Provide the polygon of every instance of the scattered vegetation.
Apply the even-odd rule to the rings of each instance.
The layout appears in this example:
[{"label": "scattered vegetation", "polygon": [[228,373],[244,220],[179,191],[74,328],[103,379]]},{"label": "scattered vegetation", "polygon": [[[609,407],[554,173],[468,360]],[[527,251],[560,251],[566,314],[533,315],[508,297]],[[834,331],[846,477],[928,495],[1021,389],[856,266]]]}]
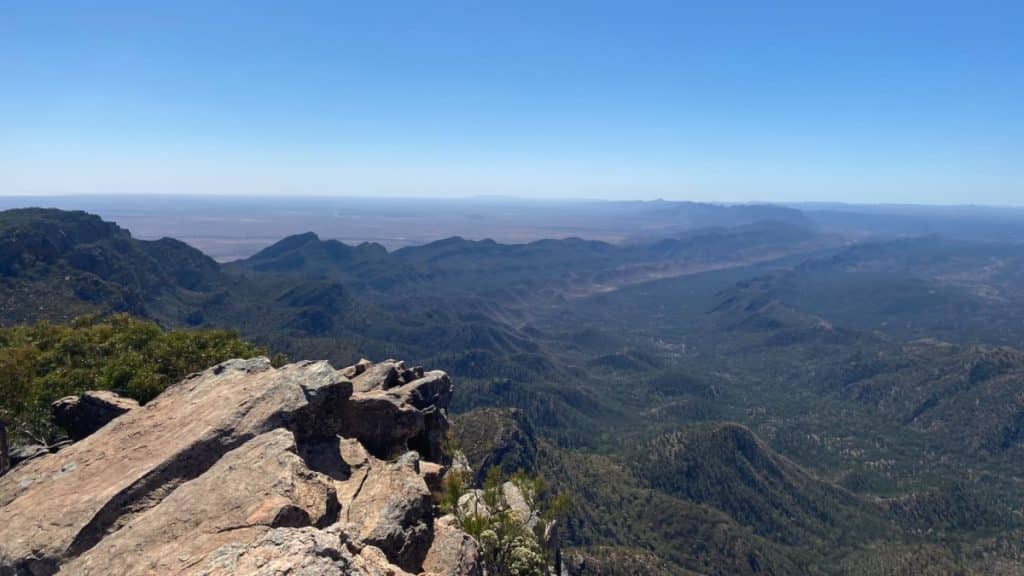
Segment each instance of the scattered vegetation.
[{"label": "scattered vegetation", "polygon": [[471,475],[456,469],[445,476],[443,493],[438,498],[439,506],[444,513],[453,514],[461,528],[478,542],[482,553],[482,560],[487,573],[493,576],[547,576],[556,564],[557,543],[554,542],[558,519],[564,518],[570,507],[570,500],[564,495],[553,496],[544,501],[545,485],[540,476],[531,477],[520,471],[506,482],[498,468],[491,468],[481,488],[472,490]]},{"label": "scattered vegetation", "polygon": [[[230,327],[258,344],[301,358],[326,358],[339,365],[358,359],[396,357],[450,371],[460,387],[452,405],[460,441],[477,476],[460,479],[462,493],[474,486],[501,508],[501,495],[486,493],[491,468],[508,478],[520,469],[547,479],[553,491],[573,495],[574,508],[562,525],[563,544],[577,565],[606,574],[648,573],[914,574],[929,566],[940,573],[992,573],[983,567],[1020,564],[1019,536],[1024,509],[1019,483],[1024,442],[1024,278],[1020,246],[982,245],[930,239],[828,247],[811,254],[818,240],[808,230],[766,225],[637,244],[622,253],[604,244],[570,239],[517,246],[453,239],[390,253],[375,245],[352,247],[306,235],[290,238],[249,260],[221,266],[180,242],[141,242],[95,217],[51,211],[11,211],[0,217],[0,325],[48,320],[64,322],[81,313],[128,311],[170,327]],[[229,333],[165,333],[142,321],[135,337],[101,337],[102,325],[138,321],[92,319],[79,328],[43,324],[6,329],[0,362],[0,415],[34,434],[50,399],[88,387],[112,387],[144,400],[191,368],[175,365],[171,356],[199,368],[222,359],[214,350],[240,346],[224,355],[245,356],[248,346]],[[490,560],[507,567],[518,531],[498,520],[463,519],[481,542],[487,527],[498,538],[487,547]],[[722,269],[639,283],[655,276],[686,272],[685,263]],[[62,347],[51,344],[60,330],[83,330]],[[82,339],[84,352],[60,353]]]},{"label": "scattered vegetation", "polygon": [[52,441],[59,432],[49,425],[49,406],[55,399],[93,389],[111,390],[145,403],[189,373],[201,370],[231,358],[247,358],[265,354],[265,350],[244,341],[234,332],[222,330],[185,331],[164,331],[155,323],[122,315],[108,317],[84,316],[68,324],[39,323],[0,328],[0,420],[7,421],[16,440]]}]

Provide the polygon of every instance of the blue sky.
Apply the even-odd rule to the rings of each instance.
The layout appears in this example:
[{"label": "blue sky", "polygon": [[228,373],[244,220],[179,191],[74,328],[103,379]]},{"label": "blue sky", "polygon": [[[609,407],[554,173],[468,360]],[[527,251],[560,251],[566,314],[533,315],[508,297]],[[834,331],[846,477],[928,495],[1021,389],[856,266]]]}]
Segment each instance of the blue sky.
[{"label": "blue sky", "polygon": [[495,195],[719,201],[801,201],[1024,204],[1024,2],[614,2],[189,2],[0,2],[0,194],[151,193],[449,196]]}]

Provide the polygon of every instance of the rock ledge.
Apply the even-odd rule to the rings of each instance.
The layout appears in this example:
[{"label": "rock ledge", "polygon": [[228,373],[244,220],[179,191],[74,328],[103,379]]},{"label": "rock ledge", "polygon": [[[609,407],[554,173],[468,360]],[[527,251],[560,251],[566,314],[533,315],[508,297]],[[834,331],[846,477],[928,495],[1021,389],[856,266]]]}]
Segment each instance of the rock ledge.
[{"label": "rock ledge", "polygon": [[146,406],[136,407],[112,397],[63,399],[54,412],[68,416],[99,405],[99,416],[88,412],[87,425],[73,434],[83,439],[58,452],[24,462],[0,477],[0,576],[70,574],[82,576],[116,574],[219,575],[238,574],[407,575],[479,576],[481,572],[476,544],[445,519],[437,518],[425,477],[434,478],[449,461],[441,448],[453,386],[446,374],[388,361],[376,365],[366,361],[338,371],[325,362],[302,362],[274,369],[266,358],[229,361],[178,382]]}]

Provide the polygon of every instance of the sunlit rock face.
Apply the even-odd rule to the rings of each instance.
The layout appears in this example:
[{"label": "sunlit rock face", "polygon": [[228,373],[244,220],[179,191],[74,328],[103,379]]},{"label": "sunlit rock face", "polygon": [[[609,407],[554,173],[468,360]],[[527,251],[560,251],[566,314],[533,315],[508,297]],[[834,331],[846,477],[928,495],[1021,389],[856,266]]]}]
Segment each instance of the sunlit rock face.
[{"label": "sunlit rock face", "polygon": [[[372,575],[425,573],[458,575],[480,573],[476,544],[446,523],[438,523],[427,480],[445,469],[440,440],[447,428],[447,408],[453,388],[447,375],[390,361],[377,365],[365,362],[338,371],[325,362],[303,362],[275,368],[265,358],[229,361],[184,379],[144,406],[130,407],[91,433],[60,451],[27,461],[0,477],[0,575],[201,574],[205,575],[298,573]],[[68,398],[59,415],[92,400]]]}]

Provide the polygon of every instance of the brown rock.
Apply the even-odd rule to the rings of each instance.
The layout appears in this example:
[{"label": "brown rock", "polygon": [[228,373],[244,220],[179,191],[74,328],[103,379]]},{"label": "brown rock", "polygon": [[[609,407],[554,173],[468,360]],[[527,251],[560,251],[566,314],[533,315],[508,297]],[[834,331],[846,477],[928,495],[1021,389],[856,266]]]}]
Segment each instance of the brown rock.
[{"label": "brown rock", "polygon": [[341,372],[347,378],[351,379],[361,374],[366,371],[366,369],[372,366],[372,362],[366,359],[362,359],[354,365],[342,369]]},{"label": "brown rock", "polygon": [[443,484],[444,476],[447,470],[445,466],[432,462],[424,461],[420,463],[420,473],[432,494],[441,492],[443,489]]},{"label": "brown rock", "polygon": [[354,393],[345,407],[342,424],[342,436],[356,439],[365,446],[370,453],[381,459],[387,459],[406,450],[411,439],[421,435],[426,429],[424,414],[414,406],[405,403],[384,391],[377,390],[363,393]]},{"label": "brown rock", "polygon": [[155,506],[132,517],[97,545],[63,567],[61,573],[85,576],[103,576],[111,574],[184,574],[222,547],[249,544],[277,527],[325,526],[335,522],[339,510],[331,479],[307,469],[295,452],[296,448],[292,433],[282,428],[258,436],[226,454],[200,477],[179,487]]},{"label": "brown rock", "polygon": [[409,441],[408,446],[419,453],[428,461],[449,464],[450,458],[443,449],[444,441],[450,426],[446,410],[434,409],[426,409],[424,416],[424,430]]},{"label": "brown rock", "polygon": [[540,519],[529,504],[522,490],[513,482],[506,482],[501,486],[503,500],[509,511],[518,521],[532,531]]},{"label": "brown rock", "polygon": [[351,534],[360,541],[380,548],[393,563],[411,572],[419,572],[432,539],[433,504],[429,490],[419,473],[419,458],[415,452],[410,452],[395,462],[383,462],[367,454],[348,456],[363,463],[359,466],[353,466],[353,476],[337,488],[343,511],[342,517],[352,528]]},{"label": "brown rock", "polygon": [[336,475],[335,490],[342,509],[340,520],[356,541],[379,547],[391,562],[411,571],[418,571],[432,540],[431,529],[433,503],[420,466],[439,468],[437,464],[421,463],[416,452],[409,452],[394,462],[387,462],[374,457],[356,440],[343,438],[335,442],[335,449],[343,463],[339,468],[346,472]]},{"label": "brown rock", "polygon": [[157,505],[179,486],[205,473],[219,458],[257,435],[279,428],[288,428],[301,435],[328,431],[337,424],[339,407],[350,392],[350,383],[325,363],[300,363],[273,370],[267,358],[229,361],[188,378],[170,388],[146,406],[124,414],[102,430],[61,451],[27,462],[0,479],[0,565],[27,571],[51,572],[59,562],[81,555],[138,514]]},{"label": "brown rock", "polygon": [[[512,482],[505,482],[501,487],[501,496],[498,510],[509,513],[518,522],[532,531],[540,520],[539,516],[530,506],[521,489]],[[488,517],[496,512],[486,503],[483,490],[476,489],[468,491],[459,498],[458,507],[464,514]]]},{"label": "brown rock", "polygon": [[364,372],[353,378],[353,386],[354,392],[366,392],[372,390],[393,388],[397,385],[402,383],[400,370],[404,370],[404,364],[392,361],[387,361],[376,364],[373,364],[367,367]]},{"label": "brown rock", "polygon": [[402,374],[402,378],[403,382],[407,383],[412,381],[416,379],[424,377],[425,371],[422,366],[415,366],[414,368],[408,369],[403,370]]},{"label": "brown rock", "polygon": [[425,478],[440,477],[441,465],[421,463],[418,452],[407,452],[392,463],[377,457],[359,439],[338,437],[354,418],[361,435],[398,451],[428,437],[430,426],[443,427],[447,377],[440,373],[421,374],[392,361],[399,385],[353,395],[351,381],[325,363],[304,362],[275,369],[264,359],[230,361],[185,379],[142,408],[133,408],[74,445],[19,465],[0,478],[0,575],[100,574],[201,575],[255,574],[259,575],[310,574],[370,576],[410,576],[421,571],[433,548],[432,565],[445,574],[461,574],[444,568],[458,558],[459,534],[456,527],[444,525],[444,539],[434,538],[433,504]]},{"label": "brown rock", "polygon": [[426,373],[421,377],[407,383],[392,391],[393,395],[421,409],[425,409],[429,407],[435,407],[439,409],[447,409],[450,403],[454,389],[451,380],[444,371],[431,371]]},{"label": "brown rock", "polygon": [[453,394],[454,388],[447,374],[441,371],[432,371],[426,373],[421,377],[393,390],[395,394],[405,402],[411,404],[421,410],[424,415],[424,430],[409,441],[409,447],[417,451],[428,461],[448,464],[449,460],[442,447],[449,425],[447,410]]},{"label": "brown rock", "polygon": [[338,498],[342,506],[342,520],[347,520],[350,516],[351,503],[361,490],[366,482],[372,467],[381,462],[372,457],[358,441],[351,439],[340,439],[338,446],[341,457],[349,471],[348,476],[335,482],[335,487]]},{"label": "brown rock", "polygon": [[[344,417],[342,435],[358,439],[375,457],[387,459],[408,449],[415,450],[428,461],[447,463],[442,447],[443,440],[448,429],[447,409],[452,397],[453,387],[449,377],[442,371],[431,371],[410,382],[386,389],[375,387],[352,395]],[[397,364],[380,363],[396,370]],[[381,426],[380,422],[391,422],[391,426]]]},{"label": "brown rock", "polygon": [[467,534],[459,530],[454,515],[447,515],[435,520],[434,525],[434,539],[423,564],[424,572],[438,576],[482,576],[483,572],[480,560],[480,552],[478,544]]},{"label": "brown rock", "polygon": [[53,423],[65,430],[73,440],[80,440],[95,432],[115,418],[140,406],[135,400],[123,397],[111,391],[88,391],[79,396],[71,396],[59,399],[52,404],[51,409]]}]

